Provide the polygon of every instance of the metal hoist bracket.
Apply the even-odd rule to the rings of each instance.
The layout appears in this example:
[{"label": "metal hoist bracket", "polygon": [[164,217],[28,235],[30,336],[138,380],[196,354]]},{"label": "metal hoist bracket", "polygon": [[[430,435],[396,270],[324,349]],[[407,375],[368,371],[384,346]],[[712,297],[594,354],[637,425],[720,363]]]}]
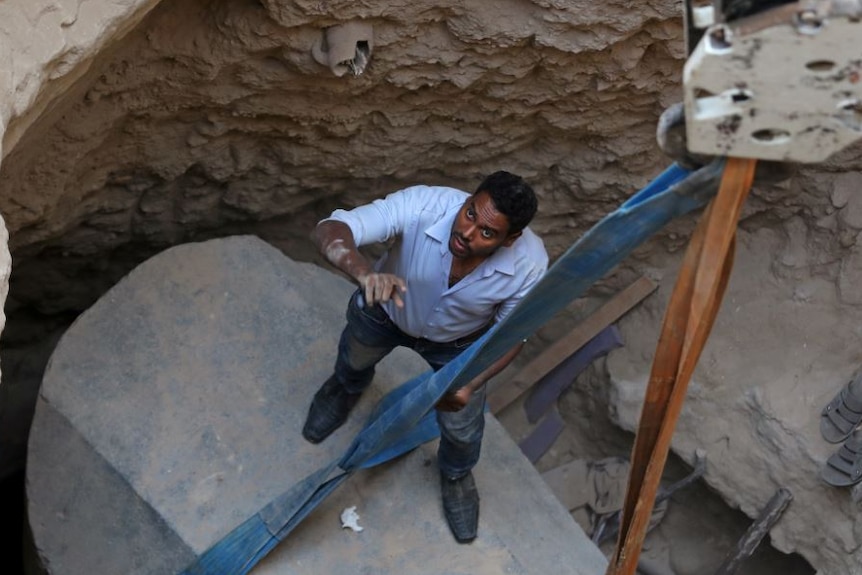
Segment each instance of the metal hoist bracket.
[{"label": "metal hoist bracket", "polygon": [[862,0],[812,0],[792,2],[763,2],[764,10],[728,20],[728,7],[732,2],[686,0],[686,30],[691,50],[683,74],[687,146],[693,154],[722,155],[804,163],[820,162],[862,138]]}]

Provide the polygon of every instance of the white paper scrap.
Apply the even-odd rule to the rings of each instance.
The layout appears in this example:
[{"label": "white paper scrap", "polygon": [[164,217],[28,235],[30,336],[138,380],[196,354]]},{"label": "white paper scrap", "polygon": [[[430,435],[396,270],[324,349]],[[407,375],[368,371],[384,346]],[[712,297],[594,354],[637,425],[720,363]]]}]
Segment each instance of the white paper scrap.
[{"label": "white paper scrap", "polygon": [[359,516],[356,510],[356,506],[352,506],[343,510],[340,516],[342,524],[342,528],[348,528],[355,532],[360,532],[364,530],[359,524]]}]

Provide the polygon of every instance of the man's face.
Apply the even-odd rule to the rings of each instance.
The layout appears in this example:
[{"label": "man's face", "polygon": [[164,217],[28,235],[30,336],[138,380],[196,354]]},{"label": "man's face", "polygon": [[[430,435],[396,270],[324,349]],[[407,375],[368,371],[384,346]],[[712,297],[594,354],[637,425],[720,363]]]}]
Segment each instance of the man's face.
[{"label": "man's face", "polygon": [[448,247],[455,258],[461,259],[480,258],[484,259],[494,253],[499,247],[511,245],[521,233],[509,234],[509,223],[508,218],[497,210],[489,194],[481,191],[468,197],[456,216],[450,235]]}]

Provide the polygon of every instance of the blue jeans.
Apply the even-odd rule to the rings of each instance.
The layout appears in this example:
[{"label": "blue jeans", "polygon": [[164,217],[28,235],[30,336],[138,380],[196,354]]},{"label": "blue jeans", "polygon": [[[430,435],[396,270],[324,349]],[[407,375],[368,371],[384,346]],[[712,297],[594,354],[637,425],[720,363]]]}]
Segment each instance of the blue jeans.
[{"label": "blue jeans", "polygon": [[[415,350],[436,371],[452,360],[483,334],[483,330],[452,342],[440,343],[407,335],[398,328],[379,305],[361,307],[356,303],[360,300],[358,291],[351,296],[346,314],[347,324],[341,336],[335,368],[335,377],[351,393],[361,393],[369,386],[374,376],[376,364],[396,347],[402,346]],[[457,412],[437,412],[436,416],[441,432],[441,437],[438,452],[438,462],[441,472],[449,478],[459,478],[471,470],[479,460],[484,425],[485,385],[473,393],[467,405]]]}]

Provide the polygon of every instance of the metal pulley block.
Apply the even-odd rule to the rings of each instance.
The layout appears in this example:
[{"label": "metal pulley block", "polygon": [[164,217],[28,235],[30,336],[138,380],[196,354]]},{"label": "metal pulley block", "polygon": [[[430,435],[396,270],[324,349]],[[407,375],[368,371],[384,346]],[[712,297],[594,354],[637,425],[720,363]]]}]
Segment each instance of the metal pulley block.
[{"label": "metal pulley block", "polygon": [[686,1],[687,38],[692,50],[684,69],[684,92],[686,144],[690,153],[696,155],[724,155],[804,163],[819,162],[862,138],[862,0],[748,1]]}]

